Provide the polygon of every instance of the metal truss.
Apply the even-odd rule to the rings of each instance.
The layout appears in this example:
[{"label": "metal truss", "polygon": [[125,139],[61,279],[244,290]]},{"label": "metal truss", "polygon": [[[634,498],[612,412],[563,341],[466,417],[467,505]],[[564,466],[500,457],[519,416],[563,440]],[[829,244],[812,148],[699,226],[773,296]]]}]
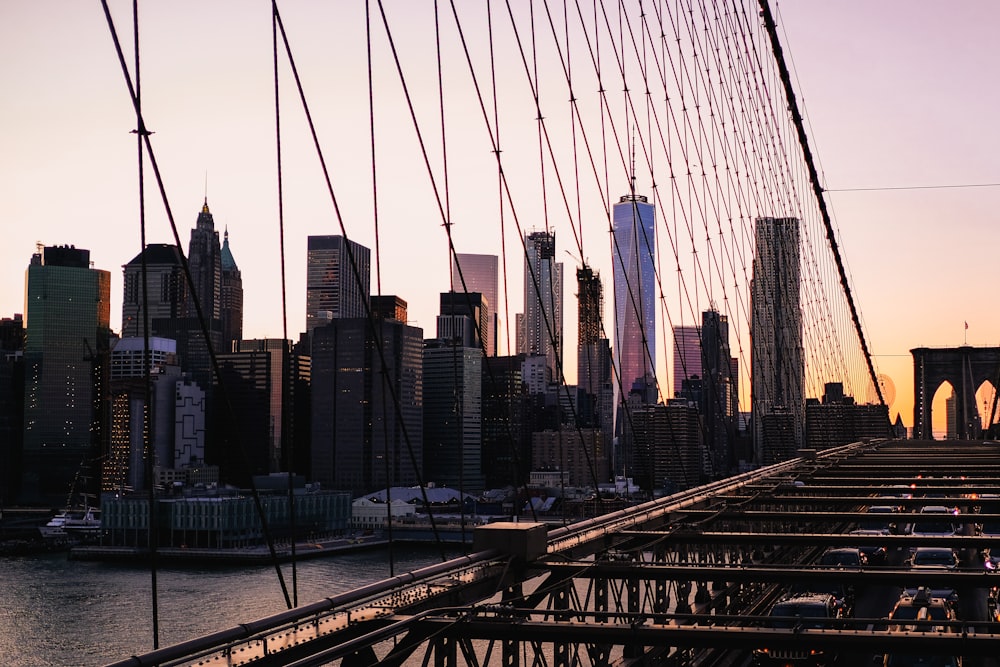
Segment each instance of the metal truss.
[{"label": "metal truss", "polygon": [[[541,553],[492,548],[303,607],[113,665],[258,665],[267,666],[470,665],[535,666],[618,665],[746,665],[753,650],[836,652],[857,657],[903,650],[931,655],[964,655],[968,664],[985,664],[1000,652],[1000,623],[995,623],[995,592],[1000,576],[985,569],[979,554],[994,546],[994,539],[976,534],[979,523],[997,519],[1000,507],[992,494],[1000,475],[1000,447],[981,443],[935,443],[880,441],[828,450],[677,494],[626,510],[549,531]],[[865,610],[859,602],[853,616],[806,624],[798,619],[780,628],[768,614],[773,603],[795,586],[845,586],[868,593]],[[878,516],[900,522],[910,519],[921,495],[923,504],[944,504],[955,509],[951,519],[962,528],[955,537],[921,537],[913,535],[852,536],[847,533],[867,518],[865,506],[891,503],[896,511]],[[960,620],[914,624],[906,633],[887,625],[885,608],[902,587],[953,588],[968,607]],[[898,562],[868,567],[820,567],[816,560],[827,547],[885,545]],[[945,544],[963,554],[959,569],[914,571],[902,562],[912,546]],[[943,456],[953,468],[947,477],[928,473]]]}]

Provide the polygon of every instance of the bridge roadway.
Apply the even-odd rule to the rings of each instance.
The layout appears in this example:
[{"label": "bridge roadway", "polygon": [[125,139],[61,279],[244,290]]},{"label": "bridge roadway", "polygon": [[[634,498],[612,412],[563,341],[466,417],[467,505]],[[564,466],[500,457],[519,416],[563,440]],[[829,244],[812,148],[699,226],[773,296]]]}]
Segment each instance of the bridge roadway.
[{"label": "bridge roadway", "polygon": [[[493,525],[477,530],[475,553],[177,645],[114,663],[111,667],[158,665],[230,665],[277,666],[402,664],[437,665],[694,665],[700,667],[750,665],[753,650],[822,651],[842,666],[882,664],[882,653],[903,652],[934,656],[964,656],[964,667],[996,666],[1000,648],[995,595],[1000,575],[984,568],[983,551],[1000,551],[1000,537],[980,534],[980,526],[1000,519],[1000,442],[877,441],[828,450],[713,483],[629,509],[548,531],[536,524]],[[834,585],[855,593],[846,617],[788,628],[773,627],[767,616],[773,603],[795,589],[820,590]],[[903,631],[888,627],[886,618],[905,587],[956,590],[956,620]],[[822,567],[816,561],[826,548],[877,544],[887,547],[886,563],[861,567]],[[950,520],[960,528],[955,537],[908,535],[916,511],[923,505],[944,505],[954,510]],[[948,545],[961,556],[956,569],[912,571],[905,562],[913,546]],[[871,505],[891,506],[893,511],[876,517],[896,526],[895,535],[851,536],[847,533],[873,517],[864,510]]]}]

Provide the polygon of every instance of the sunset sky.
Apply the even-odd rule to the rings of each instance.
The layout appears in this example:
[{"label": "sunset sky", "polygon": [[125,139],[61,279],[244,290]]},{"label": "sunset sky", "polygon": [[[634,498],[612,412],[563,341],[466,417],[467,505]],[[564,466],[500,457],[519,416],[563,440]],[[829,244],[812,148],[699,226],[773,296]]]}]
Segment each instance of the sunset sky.
[{"label": "sunset sky", "polygon": [[[1000,22],[1000,4],[990,0],[943,3],[926,0],[801,0],[772,4],[836,224],[875,364],[897,387],[891,411],[912,427],[913,371],[909,349],[920,346],[1000,346],[1000,316],[989,281],[996,263],[1000,201],[997,65],[995,31]],[[0,217],[4,232],[0,248],[0,317],[24,311],[24,272],[37,243],[88,248],[95,266],[112,272],[112,328],[120,327],[122,266],[138,253],[135,121],[100,3],[71,0],[0,0]],[[227,227],[246,293],[244,337],[281,337],[270,6],[266,1],[141,2],[143,107],[184,249],[206,193],[219,231]],[[362,3],[279,2],[350,235],[371,248],[375,241],[367,209],[368,119]],[[382,220],[382,291],[410,301],[410,319],[432,335],[439,292],[448,290],[447,245],[422,173],[398,165],[397,181],[386,176]],[[304,330],[306,235],[340,233],[290,76],[285,74],[282,95],[289,338]],[[451,184],[455,240],[460,252],[500,254],[496,230],[479,225],[471,169],[455,169]],[[410,45],[404,27],[424,36],[434,29],[423,3],[385,3],[402,52]],[[151,173],[147,173],[147,242],[174,242]],[[414,140],[388,119],[401,109],[401,97],[386,84],[382,142],[395,141],[415,152]],[[131,2],[110,5],[131,59]],[[414,83],[436,92],[436,73],[414,68]],[[514,263],[511,312],[520,312],[520,264]],[[457,136],[473,114],[455,114],[451,119]],[[575,330],[575,303],[567,307],[566,326]],[[607,241],[595,232],[593,253]],[[491,155],[484,149],[479,157],[488,168]]]}]

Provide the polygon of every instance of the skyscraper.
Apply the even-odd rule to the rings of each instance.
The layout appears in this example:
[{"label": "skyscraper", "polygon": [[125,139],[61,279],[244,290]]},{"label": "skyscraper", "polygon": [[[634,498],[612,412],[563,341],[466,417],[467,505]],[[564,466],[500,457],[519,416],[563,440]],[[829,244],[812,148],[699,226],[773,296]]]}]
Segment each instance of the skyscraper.
[{"label": "skyscraper", "polygon": [[702,390],[700,409],[704,431],[704,440],[710,456],[711,472],[714,477],[720,478],[736,471],[737,463],[735,449],[736,423],[738,408],[738,381],[730,354],[728,317],[714,310],[702,312],[701,343]]},{"label": "skyscraper", "polygon": [[[423,331],[400,320],[387,318],[375,321],[377,335],[373,335],[372,323],[367,317],[335,318],[324,326],[316,326],[312,335],[311,406],[311,477],[327,488],[350,490],[356,494],[368,493],[384,487],[415,485],[421,478],[419,469],[423,456]],[[393,311],[405,313],[405,302],[399,301],[396,308],[380,308],[383,314]]]},{"label": "skyscraper", "polygon": [[611,351],[609,342],[605,335],[602,322],[604,309],[603,287],[599,273],[585,265],[577,270],[578,294],[578,336],[577,385],[586,398],[579,408],[579,416],[585,425],[601,429],[603,434],[602,451],[610,453],[613,433],[613,401],[614,395],[611,374]]},{"label": "skyscraper", "polygon": [[[106,429],[108,356],[110,328],[110,273],[90,268],[90,251],[69,246],[41,247],[27,268],[25,313],[26,341],[24,350],[25,368],[24,438],[22,501],[32,503],[45,502],[62,505],[82,465],[97,460]],[[97,469],[92,467],[93,476],[89,492],[96,491]]]},{"label": "skyscraper", "polygon": [[[176,362],[176,341],[169,339],[149,336],[149,349],[146,350],[145,337],[124,337],[114,342],[111,352],[110,381],[110,412],[109,445],[103,461],[102,491],[120,492],[127,488],[137,492],[148,488],[149,481],[146,475],[145,456],[152,454],[154,466],[161,469],[174,469],[175,386],[182,377]],[[148,402],[146,375],[147,362],[150,373]]]},{"label": "skyscraper", "polygon": [[562,382],[560,370],[562,357],[563,325],[563,264],[555,261],[555,232],[530,232],[525,237],[524,305],[525,309],[518,332],[519,354],[545,355],[550,382]]},{"label": "skyscraper", "polygon": [[[123,267],[124,289],[122,308],[122,337],[144,337],[143,318],[148,318],[150,336],[173,338],[176,334],[176,323],[185,313],[188,290],[180,252],[177,246],[169,244],[148,244],[145,249]],[[147,284],[145,299],[143,294],[142,275],[143,257],[146,265]]]},{"label": "skyscraper", "polygon": [[424,473],[426,481],[457,488],[464,492],[481,491],[485,485],[482,469],[482,416],[483,356],[481,348],[460,346],[451,341],[436,338],[424,341],[423,362],[424,432]]},{"label": "skyscraper", "polygon": [[488,325],[483,334],[487,356],[496,356],[498,352],[498,321],[497,312],[499,307],[498,296],[498,257],[494,255],[455,253],[452,263],[452,289],[456,292],[477,292],[485,296],[488,313]]},{"label": "skyscraper", "polygon": [[242,339],[243,323],[243,290],[241,273],[230,250],[228,229],[225,229],[221,252],[220,299],[220,314],[222,330],[222,341],[226,352],[231,348],[232,343]]},{"label": "skyscraper", "polygon": [[[195,227],[191,232],[188,254],[188,261],[193,283],[191,293],[197,298],[204,318],[210,323],[209,329],[212,344],[217,350],[221,337],[220,321],[221,298],[221,248],[218,231],[214,227],[214,219],[209,209],[206,198],[204,205],[198,216]],[[189,304],[188,315],[193,317],[197,314],[193,304]]]},{"label": "skyscraper", "polygon": [[225,387],[229,411],[216,410],[215,443],[226,442],[226,447],[216,447],[213,460],[221,465],[225,481],[235,484],[248,485],[252,476],[293,470],[290,453],[306,440],[300,429],[306,426],[295,423],[296,391],[301,379],[309,380],[309,359],[294,353],[292,341],[277,339],[238,340],[230,352],[219,354],[220,375]]},{"label": "skyscraper", "polygon": [[459,346],[479,348],[485,352],[486,340],[480,338],[480,334],[485,334],[488,328],[488,307],[482,294],[475,292],[446,292],[440,294],[440,313],[437,319],[437,337],[446,340],[455,340]]},{"label": "skyscraper", "polygon": [[696,376],[701,379],[702,373],[701,340],[700,326],[694,325],[675,325],[673,329],[673,396],[681,396],[684,381]]},{"label": "skyscraper", "polygon": [[[802,447],[805,409],[802,328],[800,304],[800,235],[798,219],[762,217],[755,221],[755,251],[751,292],[752,381],[751,385],[755,459],[758,464],[770,464],[793,456],[795,448]],[[766,418],[773,414],[782,416],[776,420],[791,430],[764,429]],[[768,434],[787,433],[773,442],[765,442],[765,430]]]},{"label": "skyscraper", "polygon": [[370,249],[338,235],[308,237],[307,263],[306,330],[311,334],[316,327],[327,324],[331,319],[366,317],[370,285]]},{"label": "skyscraper", "polygon": [[615,339],[613,345],[623,393],[627,393],[637,380],[647,383],[655,371],[655,209],[645,196],[633,194],[621,196],[618,203],[614,204],[612,217],[614,242],[612,251],[615,306]]}]

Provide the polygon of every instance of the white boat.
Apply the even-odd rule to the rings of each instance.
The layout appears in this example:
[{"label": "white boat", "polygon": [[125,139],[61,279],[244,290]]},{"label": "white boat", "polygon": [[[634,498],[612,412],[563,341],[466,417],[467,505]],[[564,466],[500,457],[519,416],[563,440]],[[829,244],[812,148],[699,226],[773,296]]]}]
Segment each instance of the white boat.
[{"label": "white boat", "polygon": [[43,538],[52,538],[65,537],[67,534],[64,528],[68,510],[63,510],[51,518],[44,526],[40,526],[39,530]]},{"label": "white boat", "polygon": [[101,531],[100,510],[95,508],[86,507],[82,508],[68,508],[59,512],[43,526],[38,528],[43,538],[54,538],[75,536],[80,537],[99,535]]}]

